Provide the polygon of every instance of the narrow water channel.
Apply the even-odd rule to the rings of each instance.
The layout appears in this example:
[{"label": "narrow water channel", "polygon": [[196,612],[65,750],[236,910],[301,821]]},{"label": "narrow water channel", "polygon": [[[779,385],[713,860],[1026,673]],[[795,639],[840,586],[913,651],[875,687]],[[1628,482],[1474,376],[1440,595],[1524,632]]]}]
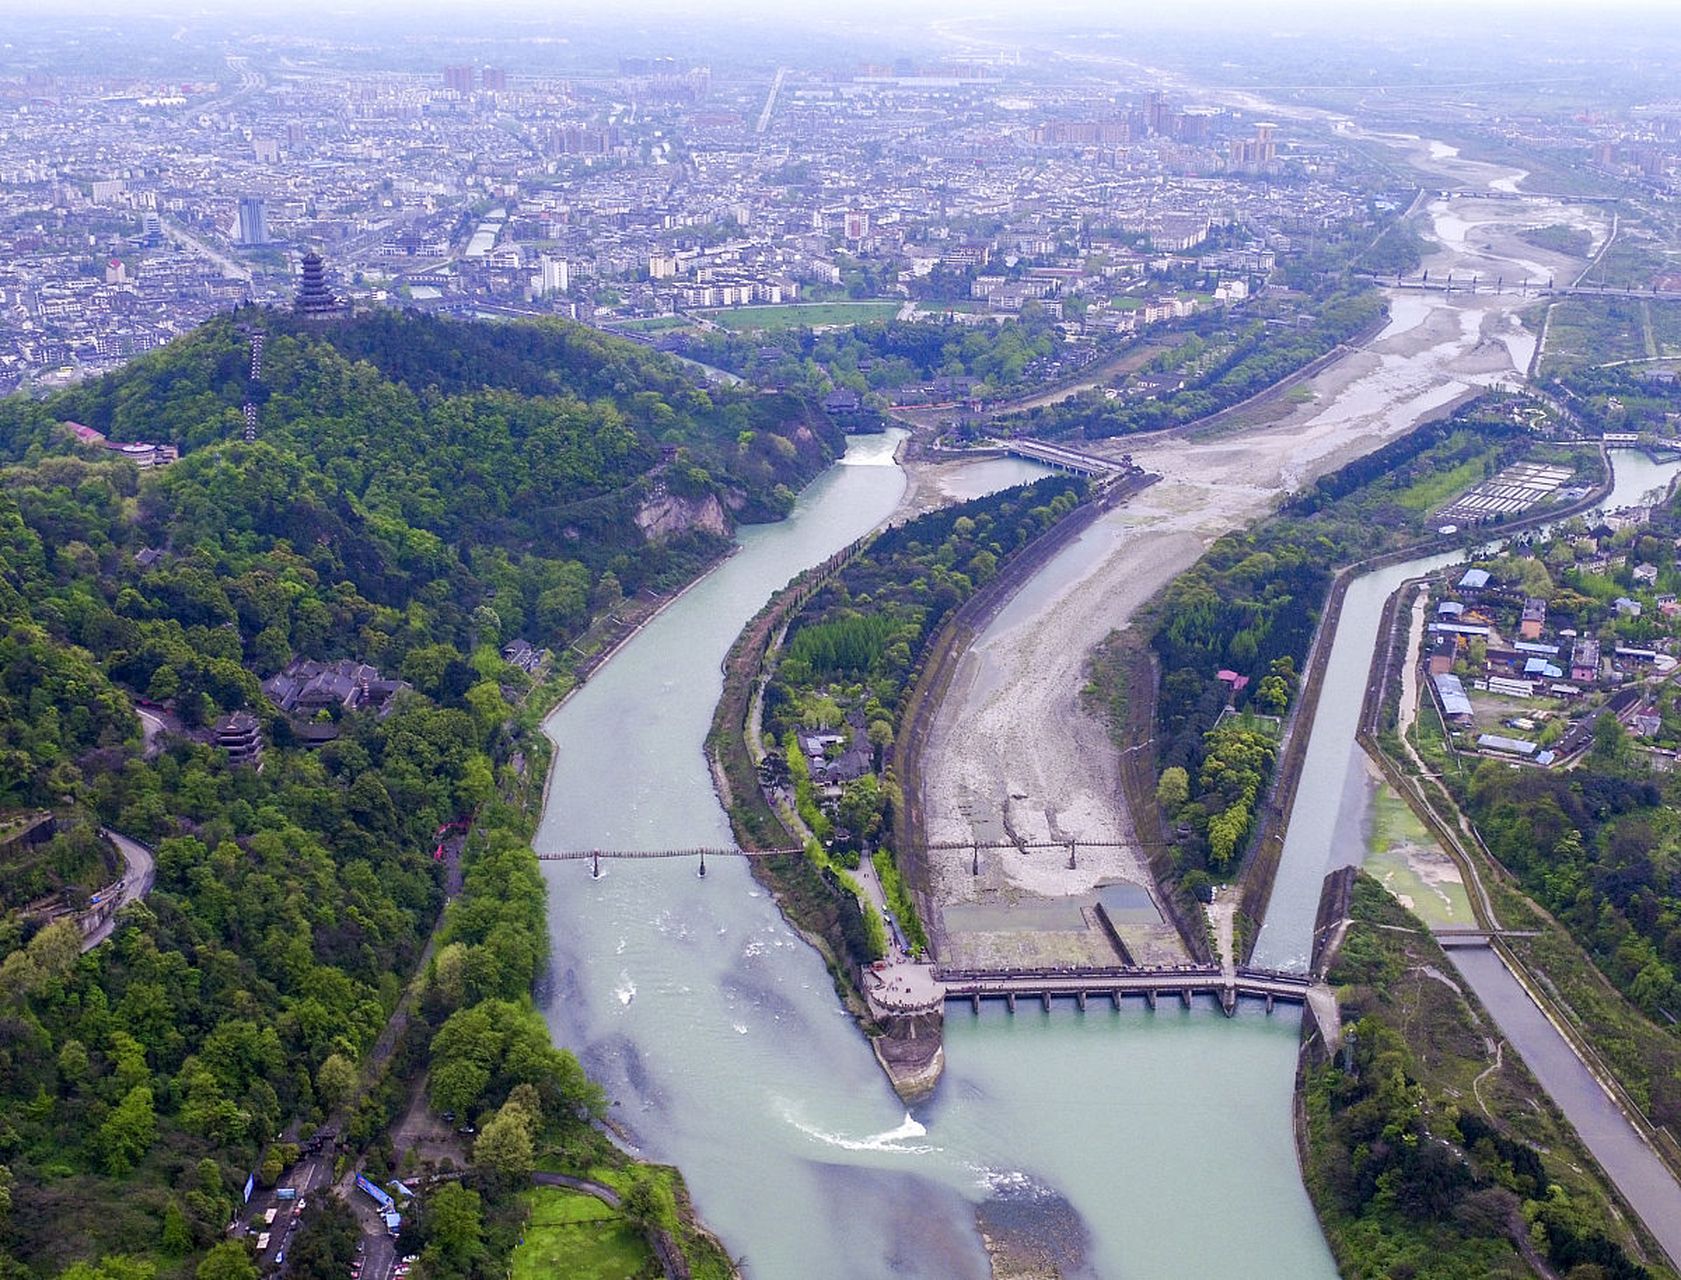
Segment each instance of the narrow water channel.
[{"label": "narrow water channel", "polygon": [[[1457,948],[1446,952],[1450,961],[1672,1261],[1681,1264],[1681,1187],[1494,950]],[[1316,772],[1311,757],[1322,729],[1334,734],[1325,740],[1326,757],[1335,757],[1338,741],[1349,744],[1341,810],[1334,820],[1337,850],[1333,865],[1359,860],[1362,834],[1370,820],[1373,797],[1362,754],[1351,738],[1358,720],[1341,709],[1345,701],[1357,707],[1364,690],[1364,671],[1375,644],[1383,602],[1403,581],[1430,573],[1456,557],[1426,557],[1368,575],[1352,583],[1333,650],[1325,695],[1332,703],[1317,715],[1304,778],[1327,777],[1324,761]],[[1681,461],[1655,462],[1639,450],[1610,450],[1613,486],[1604,506],[1612,510],[1661,498],[1669,493],[1681,472]],[[1289,841],[1327,822],[1319,807],[1298,797],[1283,860],[1295,877],[1303,868],[1291,865]],[[1300,903],[1281,873],[1260,942],[1266,944],[1275,920],[1283,917],[1286,902]],[[1342,698],[1330,698],[1333,672],[1341,682]],[[1263,960],[1257,947],[1257,963],[1281,962],[1276,948]],[[1349,684],[1357,658],[1362,665],[1358,684]],[[1338,665],[1347,640],[1347,661]]]},{"label": "narrow water channel", "polygon": [[1324,876],[1336,868],[1362,861],[1370,775],[1355,737],[1385,601],[1403,582],[1461,558],[1456,552],[1411,561],[1365,574],[1349,584],[1331,647],[1278,870],[1251,960],[1260,967],[1303,970],[1308,966],[1313,926]]}]

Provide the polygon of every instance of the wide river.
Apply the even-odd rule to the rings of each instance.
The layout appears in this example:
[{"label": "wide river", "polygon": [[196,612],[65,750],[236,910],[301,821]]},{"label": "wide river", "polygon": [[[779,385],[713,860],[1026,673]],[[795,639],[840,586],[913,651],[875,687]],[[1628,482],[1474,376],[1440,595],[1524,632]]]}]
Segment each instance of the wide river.
[{"label": "wide river", "polygon": [[[548,1013],[558,1042],[575,1048],[618,1104],[614,1114],[648,1154],[683,1168],[702,1213],[756,1277],[986,1276],[988,1263],[975,1234],[975,1206],[991,1200],[993,1214],[1085,1223],[1089,1271],[1104,1277],[1233,1274],[1315,1277],[1334,1274],[1296,1170],[1288,1118],[1298,1027],[1296,1014],[1246,1009],[1230,1021],[1210,1007],[1005,1013],[957,1014],[947,1023],[948,1071],[936,1097],[909,1117],[835,997],[825,970],[737,861],[713,862],[704,881],[687,864],[611,862],[599,881],[581,864],[548,864],[553,965]],[[790,521],[743,531],[740,551],[656,618],[553,715],[547,727],[557,747],[539,849],[724,844],[730,836],[701,753],[728,644],[773,589],[885,518],[905,485],[888,437],[858,437],[843,462],[807,489]],[[1020,482],[1034,472],[990,465],[982,488]]]},{"label": "wide river", "polygon": [[[1336,1274],[1298,1173],[1289,1118],[1300,1018],[1245,1004],[1231,1020],[1209,1006],[1004,1012],[954,1010],[946,1025],[947,1073],[934,1098],[906,1113],[836,998],[820,960],[789,928],[740,860],[714,861],[704,881],[682,862],[610,862],[599,881],[580,863],[547,864],[553,966],[546,1010],[557,1042],[574,1049],[615,1101],[615,1117],[648,1156],[682,1167],[701,1214],[758,1280],[986,1277],[988,1266],[975,1221],[1050,1229],[1084,1256],[1083,1274],[1143,1278],[1235,1275],[1313,1280]],[[809,487],[786,522],[743,530],[740,550],[643,629],[546,723],[557,748],[538,849],[686,847],[730,840],[702,753],[728,644],[774,590],[889,516],[905,488],[890,437],[855,437],[844,460]],[[1417,564],[1369,577],[1350,589],[1257,962],[1290,967],[1304,962],[1320,880],[1329,867],[1361,856],[1364,803],[1351,734],[1384,596]],[[966,487],[975,493],[1028,479],[1034,469],[989,463]]]}]

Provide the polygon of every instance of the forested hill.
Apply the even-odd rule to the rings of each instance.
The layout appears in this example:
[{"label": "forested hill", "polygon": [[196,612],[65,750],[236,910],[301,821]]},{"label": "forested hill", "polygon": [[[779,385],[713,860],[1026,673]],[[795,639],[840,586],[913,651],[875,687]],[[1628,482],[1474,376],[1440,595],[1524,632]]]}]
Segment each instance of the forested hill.
[{"label": "forested hill", "polygon": [[[799,397],[702,386],[679,362],[566,321],[486,325],[387,311],[332,326],[306,327],[280,313],[249,309],[208,323],[189,337],[135,361],[121,371],[36,404],[20,398],[0,403],[0,456],[16,460],[33,448],[53,449],[65,421],[83,423],[114,439],[171,443],[186,453],[242,437],[244,402],[257,404],[260,439],[289,446],[322,468],[369,513],[398,516],[447,538],[491,530],[540,539],[565,533],[576,518],[598,531],[624,516],[657,480],[685,497],[716,493],[728,509],[751,521],[784,515],[795,490],[840,451],[841,433],[825,416]],[[260,381],[251,381],[251,334],[265,336]]]},{"label": "forested hill", "polygon": [[[76,1280],[188,1277],[223,1233],[248,1171],[272,1181],[288,1154],[274,1135],[305,1135],[355,1098],[365,1072],[375,1087],[337,1119],[351,1150],[377,1173],[391,1155],[386,1132],[415,1079],[461,1019],[496,1028],[502,1049],[474,1037],[472,1066],[447,1073],[444,1107],[480,1123],[513,1105],[539,1150],[594,1151],[583,1118],[598,1101],[570,1058],[553,1049],[527,995],[544,951],[542,892],[522,803],[542,779],[514,762],[542,748],[514,712],[531,679],[498,655],[514,636],[553,648],[564,671],[569,640],[639,587],[676,587],[722,549],[731,518],[772,518],[839,449],[842,436],[824,415],[796,398],[700,387],[672,362],[571,325],[473,325],[387,314],[312,331],[276,314],[246,309],[100,380],[45,400],[0,400],[0,1277],[56,1275],[77,1262]],[[95,834],[104,825],[155,847],[156,887],[121,913],[111,939],[82,955],[75,923],[51,918],[111,880],[116,861]],[[425,994],[391,1060],[373,1072],[370,1054],[441,912],[449,876],[433,855],[442,826],[471,818],[463,898],[451,908]],[[325,703],[284,714],[260,683],[300,659],[363,663]],[[241,709],[256,717],[263,768],[241,767],[209,741],[211,725]],[[70,421],[118,440],[175,444],[182,459],[151,471],[68,429]],[[134,706],[144,699],[178,729],[147,751]],[[53,813],[59,834],[30,848],[11,836],[40,811]],[[261,380],[251,379],[251,332],[264,333]],[[243,441],[245,402],[258,405],[257,440]],[[492,1232],[485,1275],[502,1274]]]}]

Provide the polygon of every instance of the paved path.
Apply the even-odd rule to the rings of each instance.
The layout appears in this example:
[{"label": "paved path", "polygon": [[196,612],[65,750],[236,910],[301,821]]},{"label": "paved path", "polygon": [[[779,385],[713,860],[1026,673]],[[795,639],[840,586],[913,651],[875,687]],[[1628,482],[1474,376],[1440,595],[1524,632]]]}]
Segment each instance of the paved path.
[{"label": "paved path", "polygon": [[158,713],[137,705],[135,711],[142,724],[144,748],[144,758],[149,759],[154,758],[161,750],[161,737],[169,727]]},{"label": "paved path", "polygon": [[125,862],[125,873],[115,886],[101,892],[101,900],[94,910],[103,913],[103,918],[84,936],[81,947],[83,953],[90,951],[111,936],[119,913],[128,903],[144,898],[151,890],[155,881],[155,861],[151,850],[139,842],[108,829],[100,833],[114,845]]},{"label": "paved path", "polygon": [[1234,941],[1234,924],[1238,895],[1232,886],[1222,886],[1215,891],[1214,899],[1205,909],[1214,926],[1222,974],[1226,979],[1235,978],[1237,968]]},{"label": "paved path", "polygon": [[561,1187],[593,1196],[615,1210],[621,1207],[621,1197],[615,1190],[600,1183],[559,1173],[533,1172],[532,1180],[535,1185]]}]

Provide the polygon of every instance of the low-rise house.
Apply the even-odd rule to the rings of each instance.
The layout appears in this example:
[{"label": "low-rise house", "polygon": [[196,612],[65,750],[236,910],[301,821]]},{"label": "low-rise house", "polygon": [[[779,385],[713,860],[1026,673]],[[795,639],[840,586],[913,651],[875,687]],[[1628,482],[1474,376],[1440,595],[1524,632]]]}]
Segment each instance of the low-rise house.
[{"label": "low-rise house", "polygon": [[534,672],[549,657],[549,651],[545,648],[536,648],[522,638],[516,638],[502,648],[501,655],[504,661],[528,673]]},{"label": "low-rise house", "polygon": [[1580,683],[1594,683],[1599,677],[1600,649],[1598,640],[1594,637],[1583,637],[1578,640],[1572,649],[1569,680]]},{"label": "low-rise house", "polygon": [[1537,750],[1538,744],[1532,741],[1488,733],[1478,736],[1477,744],[1480,749],[1525,757],[1533,756]]},{"label": "low-rise house", "polygon": [[1470,723],[1474,715],[1472,705],[1459,678],[1451,674],[1444,673],[1433,676],[1433,682],[1439,698],[1443,715],[1450,723],[1461,725]]}]

